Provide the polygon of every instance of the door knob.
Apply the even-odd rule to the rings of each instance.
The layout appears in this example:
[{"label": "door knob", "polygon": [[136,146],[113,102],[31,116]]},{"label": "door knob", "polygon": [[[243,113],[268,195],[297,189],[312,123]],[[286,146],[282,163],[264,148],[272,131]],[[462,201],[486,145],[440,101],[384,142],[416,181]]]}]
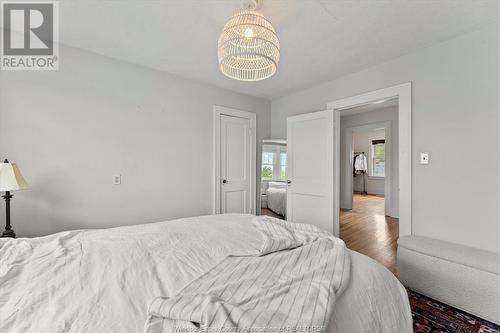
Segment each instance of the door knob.
[{"label": "door knob", "polygon": [[221,182],[224,184],[228,183],[227,182],[227,180],[225,179]]},{"label": "door knob", "polygon": [[287,180],[287,184],[291,184],[293,182],[291,180]]}]

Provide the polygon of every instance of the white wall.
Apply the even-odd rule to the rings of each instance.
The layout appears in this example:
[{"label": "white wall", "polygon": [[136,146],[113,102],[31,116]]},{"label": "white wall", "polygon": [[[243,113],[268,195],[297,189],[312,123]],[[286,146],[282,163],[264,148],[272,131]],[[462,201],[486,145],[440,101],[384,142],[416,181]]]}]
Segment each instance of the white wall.
[{"label": "white wall", "polygon": [[[411,81],[413,82],[413,171],[412,177],[413,195],[413,233],[493,251],[500,252],[500,62],[500,23],[496,23],[432,47],[290,95],[273,101],[272,106],[272,137],[286,137],[286,117],[293,115],[324,109],[328,102],[362,93]],[[430,152],[430,164],[421,166],[418,162],[418,152]]]},{"label": "white wall", "polygon": [[[372,128],[367,129],[355,130],[353,133],[353,147],[355,152],[365,152],[365,156],[367,157],[370,168],[370,152],[371,146],[370,144],[371,140],[380,139],[385,139],[385,128],[378,129]],[[369,176],[369,172],[365,175],[366,181],[366,191],[370,194],[374,194],[383,196],[385,194],[384,183],[384,178],[378,177],[373,177]],[[353,185],[354,191],[359,192],[364,190],[362,177],[358,176],[352,176],[353,180]]]},{"label": "white wall", "polygon": [[[398,114],[397,107],[388,107],[377,110],[356,114],[341,116],[340,129],[340,180],[341,194],[340,203],[342,208],[351,209],[351,198],[346,192],[341,190],[346,188],[346,178],[345,180],[347,162],[346,157],[348,153],[346,145],[346,135],[347,129],[363,126],[366,130],[373,131],[373,128],[382,127],[387,123],[390,128],[391,160],[391,182],[392,194],[391,198],[386,198],[386,213],[395,217],[399,217],[399,199],[398,195],[399,191],[399,169]],[[371,179],[367,176],[367,181],[368,193],[383,194],[384,180],[377,180]],[[359,150],[364,151],[368,157],[369,152],[367,147],[369,139],[365,138],[359,140],[366,141],[364,149],[355,146],[355,151]],[[353,183],[355,191],[360,189],[356,187],[356,183],[360,181],[361,177],[355,177],[357,178]]]},{"label": "white wall", "polygon": [[[214,104],[237,108],[257,113],[257,143],[270,136],[270,102],[191,81],[68,47],[61,47],[60,70],[56,72],[0,72],[0,157],[16,161],[33,189],[16,193],[12,201],[12,217],[14,230],[21,236],[43,235],[63,230],[82,228],[98,228],[158,221],[179,217],[212,213],[212,108]],[[115,172],[122,175],[122,186],[112,185],[112,176]],[[0,203],[0,226],[4,220],[4,202]],[[260,144],[258,144],[257,168],[260,172]]]}]

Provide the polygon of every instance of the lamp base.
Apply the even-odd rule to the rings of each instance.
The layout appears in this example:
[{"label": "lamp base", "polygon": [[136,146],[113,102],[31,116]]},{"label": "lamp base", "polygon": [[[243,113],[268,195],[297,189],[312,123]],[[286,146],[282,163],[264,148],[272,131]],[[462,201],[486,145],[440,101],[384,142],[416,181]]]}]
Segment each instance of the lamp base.
[{"label": "lamp base", "polygon": [[5,237],[16,238],[16,236],[15,232],[11,229],[9,230],[4,230],[1,237]]}]

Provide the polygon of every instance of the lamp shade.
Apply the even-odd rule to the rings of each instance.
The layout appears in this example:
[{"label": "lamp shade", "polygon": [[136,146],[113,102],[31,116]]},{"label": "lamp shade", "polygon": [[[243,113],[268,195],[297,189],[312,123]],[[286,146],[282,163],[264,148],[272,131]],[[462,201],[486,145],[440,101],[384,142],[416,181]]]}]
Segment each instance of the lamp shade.
[{"label": "lamp shade", "polygon": [[218,56],[220,68],[222,73],[230,78],[242,81],[257,81],[265,79],[273,75],[276,71],[280,56],[280,44],[275,30],[270,21],[260,13],[252,10],[245,10],[231,17],[224,27],[218,42]]},{"label": "lamp shade", "polygon": [[12,191],[29,189],[29,185],[23,177],[16,163],[11,163],[7,162],[0,163],[0,191]]}]

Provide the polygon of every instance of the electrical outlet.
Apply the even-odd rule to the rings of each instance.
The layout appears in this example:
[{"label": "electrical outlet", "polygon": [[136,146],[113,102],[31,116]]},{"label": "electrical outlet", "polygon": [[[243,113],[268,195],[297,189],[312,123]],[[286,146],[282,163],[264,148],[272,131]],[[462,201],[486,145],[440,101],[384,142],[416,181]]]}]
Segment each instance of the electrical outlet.
[{"label": "electrical outlet", "polygon": [[429,153],[420,153],[420,164],[429,164]]},{"label": "electrical outlet", "polygon": [[113,185],[120,185],[121,183],[121,176],[120,174],[116,174],[114,175],[113,176]]}]

